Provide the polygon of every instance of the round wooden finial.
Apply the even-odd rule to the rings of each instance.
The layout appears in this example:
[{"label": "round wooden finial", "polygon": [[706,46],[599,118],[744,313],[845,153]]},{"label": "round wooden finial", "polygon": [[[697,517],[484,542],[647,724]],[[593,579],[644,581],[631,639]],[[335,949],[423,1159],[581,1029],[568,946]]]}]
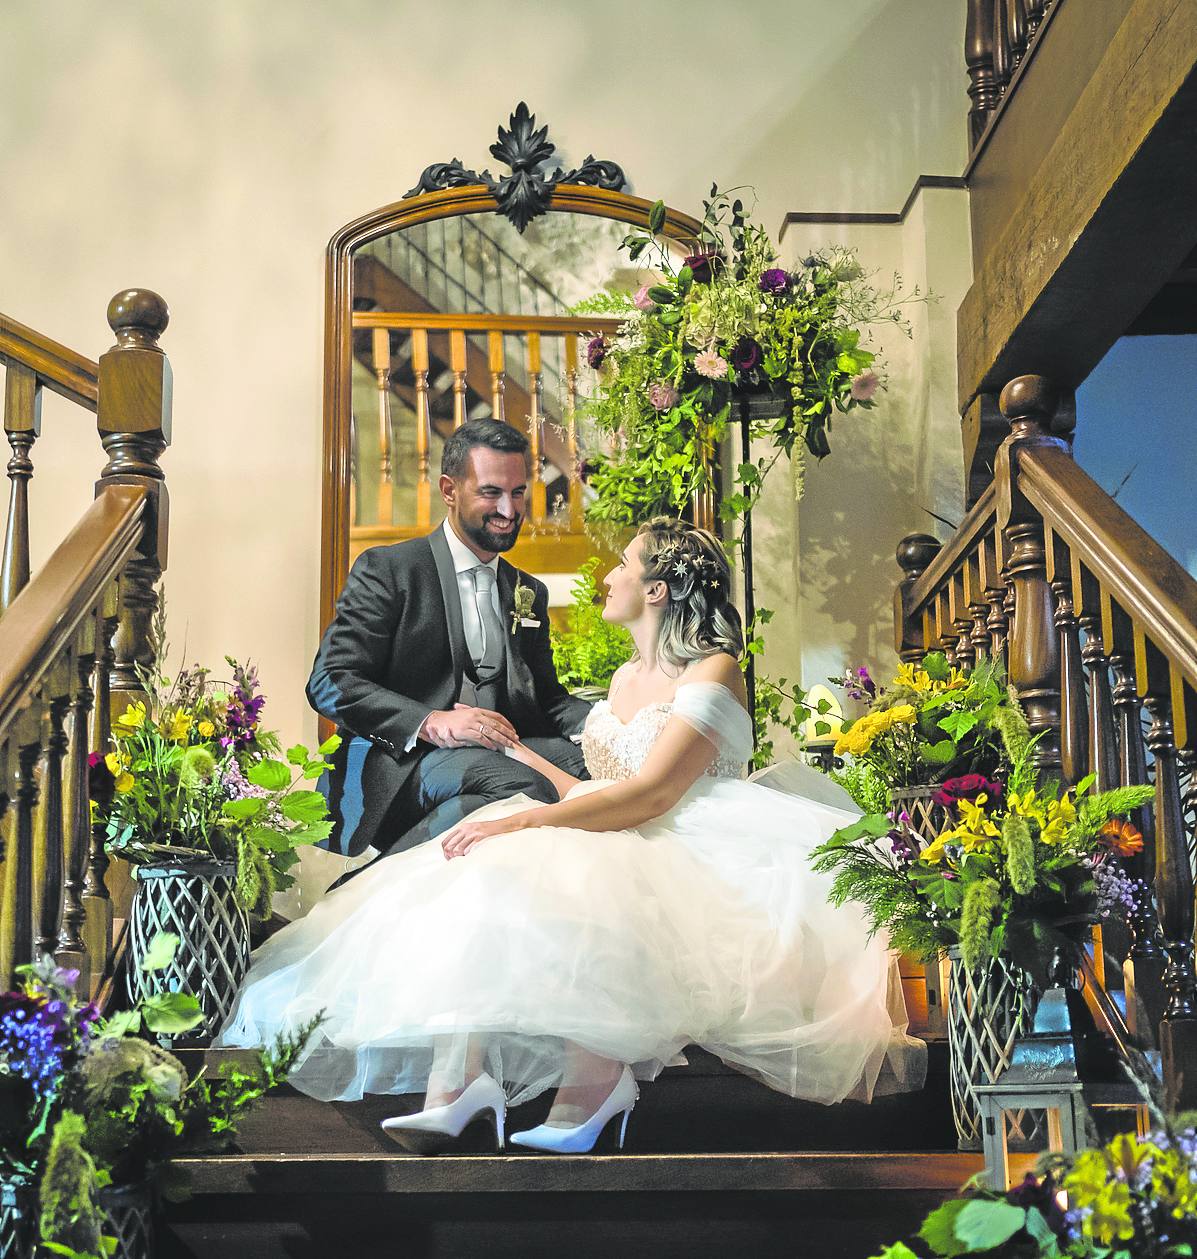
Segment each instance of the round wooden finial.
[{"label": "round wooden finial", "polygon": [[1002,390],[999,399],[999,409],[1012,426],[1021,421],[1049,428],[1060,402],[1060,393],[1046,377],[1039,375],[1026,375],[1013,378]]},{"label": "round wooden finial", "polygon": [[154,345],[169,323],[169,310],[164,298],[149,289],[130,288],[116,294],[110,301],[107,311],[107,320],[121,345]]},{"label": "round wooden finial", "polygon": [[896,555],[898,565],[906,573],[910,575],[922,573],[931,563],[941,548],[940,542],[931,535],[916,533],[904,537],[898,544]]}]

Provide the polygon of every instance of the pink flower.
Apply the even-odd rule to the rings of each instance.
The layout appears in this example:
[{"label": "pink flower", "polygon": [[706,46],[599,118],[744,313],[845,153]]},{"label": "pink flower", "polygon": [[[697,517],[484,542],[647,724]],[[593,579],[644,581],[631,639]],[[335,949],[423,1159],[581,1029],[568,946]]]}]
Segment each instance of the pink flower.
[{"label": "pink flower", "polygon": [[871,370],[867,370],[854,378],[851,383],[850,393],[853,400],[861,402],[870,401],[879,387],[880,381],[876,373]]},{"label": "pink flower", "polygon": [[669,383],[665,381],[659,381],[650,386],[648,393],[649,400],[654,409],[660,412],[667,411],[676,404],[679,398],[678,391]]},{"label": "pink flower", "polygon": [[653,309],[655,304],[648,295],[649,290],[651,286],[648,284],[644,284],[637,289],[632,298],[633,305],[639,310],[644,311],[648,311]]},{"label": "pink flower", "polygon": [[698,354],[695,359],[694,366],[699,375],[712,379],[725,379],[728,371],[728,363],[713,350],[707,350]]}]

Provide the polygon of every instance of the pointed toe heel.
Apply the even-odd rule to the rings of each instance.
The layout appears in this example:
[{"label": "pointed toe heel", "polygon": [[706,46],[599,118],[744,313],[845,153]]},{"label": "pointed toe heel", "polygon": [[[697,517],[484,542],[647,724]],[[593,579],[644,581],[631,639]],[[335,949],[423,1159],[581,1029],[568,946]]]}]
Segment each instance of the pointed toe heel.
[{"label": "pointed toe heel", "polygon": [[511,1145],[547,1153],[584,1154],[592,1151],[603,1132],[612,1119],[622,1116],[618,1136],[618,1148],[623,1151],[630,1115],[640,1094],[629,1066],[625,1066],[611,1093],[595,1113],[581,1125],[566,1128],[543,1124],[533,1129],[511,1134]]},{"label": "pointed toe heel", "polygon": [[501,1086],[488,1075],[481,1075],[471,1082],[458,1098],[447,1105],[423,1110],[413,1115],[392,1117],[381,1121],[380,1125],[385,1134],[407,1152],[422,1155],[434,1155],[452,1147],[471,1123],[489,1113],[493,1123],[497,1149],[504,1149],[506,1097]]}]

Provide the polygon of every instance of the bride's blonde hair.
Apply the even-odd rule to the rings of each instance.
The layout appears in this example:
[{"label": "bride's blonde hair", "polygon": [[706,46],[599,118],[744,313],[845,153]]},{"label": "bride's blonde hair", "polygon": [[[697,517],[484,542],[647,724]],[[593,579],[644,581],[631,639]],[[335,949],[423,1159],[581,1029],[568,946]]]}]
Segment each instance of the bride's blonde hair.
[{"label": "bride's blonde hair", "polygon": [[740,613],[731,600],[731,570],[721,543],[712,533],[671,517],[657,517],[641,525],[637,534],[644,539],[641,555],[645,581],[664,581],[669,595],[660,626],[656,648],[659,659],[675,668],[683,668],[694,661],[723,651],[739,659],[745,651]]}]

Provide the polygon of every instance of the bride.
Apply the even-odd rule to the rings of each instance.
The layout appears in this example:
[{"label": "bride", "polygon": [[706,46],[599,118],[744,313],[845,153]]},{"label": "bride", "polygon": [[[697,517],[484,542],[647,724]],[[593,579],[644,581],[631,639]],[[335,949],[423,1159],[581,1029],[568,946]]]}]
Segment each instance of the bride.
[{"label": "bride", "polygon": [[518,744],[508,751],[551,779],[562,799],[548,806],[521,795],[485,806],[432,842],[378,862],[273,937],[257,953],[219,1044],[256,1046],[324,1011],[326,1018],[289,1082],[323,1100],[356,1100],[366,1093],[427,1093],[422,1112],[383,1121],[386,1132],[407,1149],[426,1153],[447,1146],[479,1115],[493,1118],[501,1148],[506,1108],[556,1088],[546,1123],[510,1137],[514,1144],[550,1152],[585,1152],[616,1117],[621,1148],[640,1081],[651,1080],[692,1042],[784,1094],[825,1103],[872,1094],[898,1020],[888,1005],[889,958],[856,907],[829,905],[829,878],[811,872],[807,854],[850,817],[845,810],[741,780],[754,745],[740,667],[743,641],[724,552],[712,534],[664,517],[643,525],[607,578],[606,619],[628,627],[637,649],[588,719],[581,741],[592,782],[579,782]]}]

